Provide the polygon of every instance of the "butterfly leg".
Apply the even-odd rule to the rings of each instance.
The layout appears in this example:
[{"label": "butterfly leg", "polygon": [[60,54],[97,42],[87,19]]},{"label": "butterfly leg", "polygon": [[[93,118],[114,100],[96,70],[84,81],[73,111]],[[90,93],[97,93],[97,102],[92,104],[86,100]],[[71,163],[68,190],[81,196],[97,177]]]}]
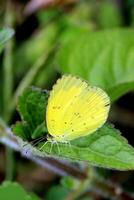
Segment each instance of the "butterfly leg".
[{"label": "butterfly leg", "polygon": [[49,141],[47,141],[38,149],[41,151]]},{"label": "butterfly leg", "polygon": [[58,150],[59,156],[61,154],[59,146],[57,142],[56,142]]},{"label": "butterfly leg", "polygon": [[69,140],[68,142],[69,146],[71,150],[71,154],[73,151],[72,146]]},{"label": "butterfly leg", "polygon": [[52,150],[54,142],[52,140],[50,149],[49,154],[53,153],[52,152]]}]

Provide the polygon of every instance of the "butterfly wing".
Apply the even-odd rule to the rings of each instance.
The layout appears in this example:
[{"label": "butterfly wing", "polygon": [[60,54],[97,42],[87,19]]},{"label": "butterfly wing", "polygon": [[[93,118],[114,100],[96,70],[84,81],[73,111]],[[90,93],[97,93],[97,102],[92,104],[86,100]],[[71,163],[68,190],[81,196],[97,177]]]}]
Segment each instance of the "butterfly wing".
[{"label": "butterfly wing", "polygon": [[104,124],[108,116],[110,100],[106,93],[100,88],[94,87],[89,86],[86,82],[81,79],[74,76],[68,75],[64,76],[56,82],[52,90],[48,101],[47,112],[46,121],[47,119],[47,127],[49,132],[56,140],[61,141],[66,141],[90,134],[96,130]]}]

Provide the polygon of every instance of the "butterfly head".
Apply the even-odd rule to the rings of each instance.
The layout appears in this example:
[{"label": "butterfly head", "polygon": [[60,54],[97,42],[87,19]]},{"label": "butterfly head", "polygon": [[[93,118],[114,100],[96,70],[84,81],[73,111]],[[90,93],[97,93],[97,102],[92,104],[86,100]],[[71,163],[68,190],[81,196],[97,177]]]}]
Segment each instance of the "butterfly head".
[{"label": "butterfly head", "polygon": [[53,137],[53,136],[50,135],[47,137],[47,141],[53,142],[57,142],[66,143],[67,142],[64,135],[58,136]]}]

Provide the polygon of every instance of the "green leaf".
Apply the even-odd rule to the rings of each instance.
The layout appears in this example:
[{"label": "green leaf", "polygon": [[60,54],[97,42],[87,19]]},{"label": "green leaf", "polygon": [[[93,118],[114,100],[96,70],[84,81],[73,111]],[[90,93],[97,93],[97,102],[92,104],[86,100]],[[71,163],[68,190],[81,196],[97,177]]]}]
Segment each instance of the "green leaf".
[{"label": "green leaf", "polygon": [[48,127],[44,126],[44,122],[38,126],[37,127],[32,134],[32,139],[34,139],[42,136],[42,133],[47,132],[48,132],[47,128]]},{"label": "green leaf", "polygon": [[80,76],[89,81],[90,84],[98,86],[102,88],[107,91],[112,101],[114,101],[124,94],[134,89],[134,39],[133,34],[134,36],[134,31],[129,29],[115,29],[95,32],[84,33],[79,34],[79,37],[76,36],[75,38],[68,40],[66,44],[64,43],[57,56],[57,60],[59,68],[62,73],[69,73]]},{"label": "green leaf", "polygon": [[2,49],[5,42],[7,42],[14,34],[14,30],[10,28],[2,28],[4,29],[0,29],[0,53]]},{"label": "green leaf", "polygon": [[75,178],[68,176],[66,176],[61,179],[61,184],[66,188],[70,190],[75,190],[79,187],[80,183],[77,179],[73,179]]},{"label": "green leaf", "polygon": [[17,200],[39,200],[39,199],[35,194],[30,196],[31,195],[27,194],[25,190],[17,183],[13,182],[14,183],[10,182],[4,182],[0,187],[0,199],[5,200],[12,200],[10,199]]},{"label": "green leaf", "polygon": [[14,134],[20,137],[24,140],[28,140],[32,138],[31,137],[32,133],[30,128],[28,124],[26,123],[28,122],[17,122],[16,124],[12,126],[12,130]]},{"label": "green leaf", "polygon": [[56,186],[54,186],[49,189],[46,196],[47,196],[47,200],[64,200],[67,196],[69,193],[69,189],[68,191],[65,187],[58,185]]},{"label": "green leaf", "polygon": [[33,87],[31,88],[26,89],[24,93],[20,96],[18,104],[18,110],[21,116],[21,119],[25,121],[30,125],[31,129],[31,130],[35,130],[35,128],[39,125],[44,121],[45,121],[45,117],[46,107],[48,95],[46,91],[42,91],[38,88]]},{"label": "green leaf", "polygon": [[121,12],[119,12],[119,9],[115,2],[103,1],[105,2],[101,2],[100,8],[97,15],[97,20],[102,29],[109,28],[120,27],[122,24]]},{"label": "green leaf", "polygon": [[45,118],[46,108],[48,96],[48,92],[45,91],[38,88],[32,87],[28,88],[27,88],[19,99],[18,105],[18,109],[19,113],[21,116],[22,122],[18,123],[15,123],[17,124],[13,126],[13,132],[18,136],[25,140],[34,139],[37,137],[39,137],[44,134],[47,130],[45,126]]},{"label": "green leaf", "polygon": [[71,144],[57,143],[53,143],[53,147],[51,142],[43,143],[38,146],[39,150],[42,151],[42,156],[44,151],[44,155],[47,153],[53,155],[62,157],[70,159],[77,161],[86,161],[90,163],[91,165],[103,167],[112,169],[125,170],[130,170],[134,169],[134,148],[129,145],[126,139],[122,137],[118,131],[110,125],[104,125],[104,126],[94,133],[84,137],[71,141]]}]

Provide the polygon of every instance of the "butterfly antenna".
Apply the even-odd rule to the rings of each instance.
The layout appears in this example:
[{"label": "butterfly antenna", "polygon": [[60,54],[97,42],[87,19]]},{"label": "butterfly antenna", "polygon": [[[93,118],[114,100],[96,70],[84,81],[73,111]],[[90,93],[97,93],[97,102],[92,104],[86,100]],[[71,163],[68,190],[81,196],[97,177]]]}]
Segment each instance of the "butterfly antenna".
[{"label": "butterfly antenna", "polygon": [[35,142],[42,138],[43,137],[45,136],[41,136],[40,138],[37,138],[30,142],[30,144],[34,144],[34,142]]},{"label": "butterfly antenna", "polygon": [[33,146],[33,147],[40,143],[41,142],[45,139],[47,138],[44,136],[42,136],[42,137],[35,140],[31,142]]},{"label": "butterfly antenna", "polygon": [[[33,148],[35,146],[44,139],[44,136],[40,137],[42,138],[38,138],[33,141],[29,142],[26,142],[22,147],[25,148],[28,144],[29,143],[30,143],[31,146],[32,144]],[[38,141],[35,143],[33,142]]]}]

